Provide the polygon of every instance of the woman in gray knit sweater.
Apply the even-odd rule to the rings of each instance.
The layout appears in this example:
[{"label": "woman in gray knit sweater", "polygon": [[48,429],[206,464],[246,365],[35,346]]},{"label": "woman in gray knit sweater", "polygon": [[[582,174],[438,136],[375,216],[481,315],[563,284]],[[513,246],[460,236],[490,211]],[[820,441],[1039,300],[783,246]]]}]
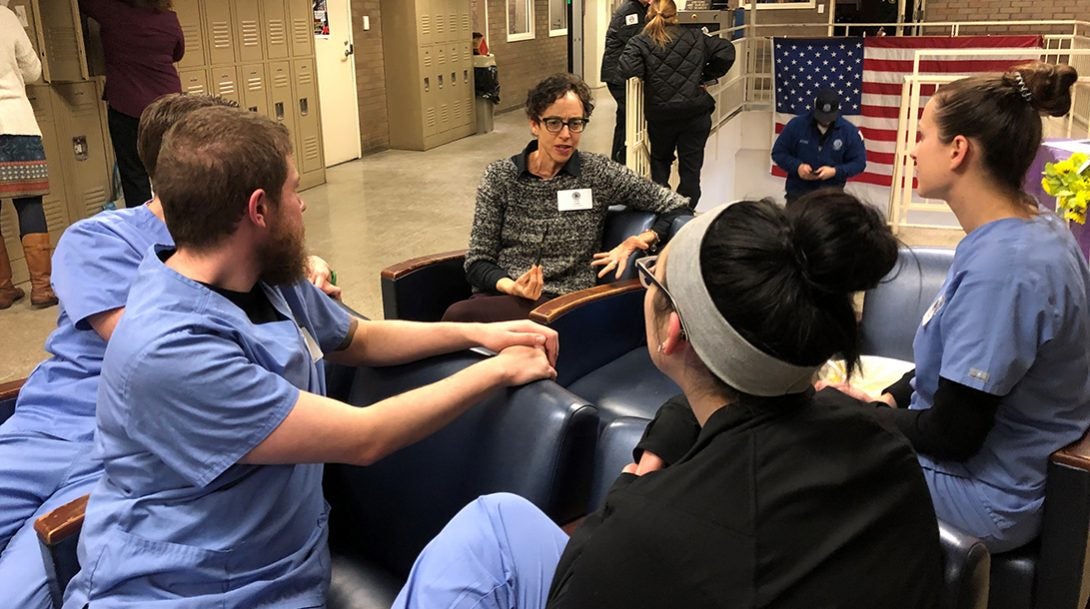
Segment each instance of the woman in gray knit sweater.
[{"label": "woman in gray knit sweater", "polygon": [[[675,216],[691,213],[687,199],[645,179],[603,155],[577,151],[579,140],[594,107],[589,90],[583,81],[572,74],[556,74],[541,81],[527,94],[526,111],[534,139],[516,156],[491,163],[485,173],[478,190],[475,214],[465,268],[474,293],[470,299],[452,304],[443,317],[449,321],[497,321],[525,318],[533,308],[551,297],[594,286],[597,278],[613,272],[619,278],[632,252],[647,249],[664,239]],[[600,250],[608,206],[617,204],[660,214],[652,229],[630,237],[607,253]]]}]

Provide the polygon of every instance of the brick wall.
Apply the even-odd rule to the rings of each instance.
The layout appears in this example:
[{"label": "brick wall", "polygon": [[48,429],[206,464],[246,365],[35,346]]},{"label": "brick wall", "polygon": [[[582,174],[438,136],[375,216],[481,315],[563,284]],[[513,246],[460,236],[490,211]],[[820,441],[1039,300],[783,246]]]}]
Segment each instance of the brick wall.
[{"label": "brick wall", "polygon": [[[362,149],[364,153],[379,151],[389,147],[389,126],[387,112],[387,102],[385,68],[382,41],[382,26],[380,0],[351,0],[356,74],[359,104]],[[367,32],[363,30],[362,16],[369,16],[370,28]]]},{"label": "brick wall", "polygon": [[[1090,0],[927,0],[924,18],[928,21],[1019,20],[1085,19],[1090,10]],[[1028,31],[1026,27],[1014,25],[979,28],[980,32],[998,33],[1003,32],[1020,33]],[[1070,33],[1070,28],[1058,27],[1046,28],[1036,27],[1031,31],[1039,32]],[[977,33],[979,29],[971,29],[969,33]],[[962,27],[962,34],[967,33],[966,28]]]},{"label": "brick wall", "polygon": [[525,103],[526,93],[530,88],[545,76],[567,70],[567,36],[550,37],[548,30],[548,0],[535,0],[535,39],[506,43],[506,0],[488,0],[488,35],[486,39],[491,53],[495,55],[501,88],[501,101],[496,111],[501,111],[519,108]]}]

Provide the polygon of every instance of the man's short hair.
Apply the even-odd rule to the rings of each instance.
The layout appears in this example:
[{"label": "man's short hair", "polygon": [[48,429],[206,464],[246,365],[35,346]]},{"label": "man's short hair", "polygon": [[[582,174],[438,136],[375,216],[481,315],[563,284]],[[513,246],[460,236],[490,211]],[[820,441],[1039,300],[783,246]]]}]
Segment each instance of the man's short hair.
[{"label": "man's short hair", "polygon": [[185,115],[200,108],[215,106],[240,107],[237,102],[217,96],[176,93],[172,93],[157,98],[144,110],[140,117],[137,140],[138,155],[148,174],[154,180],[161,143],[166,131]]},{"label": "man's short hair", "polygon": [[166,134],[162,143],[156,177],[157,193],[163,205],[167,226],[177,246],[201,250],[213,247],[233,233],[246,212],[251,194],[261,188],[274,209],[279,205],[281,192],[288,175],[288,158],[292,153],[291,139],[287,128],[269,118],[234,108],[213,106],[195,110],[182,117]]}]

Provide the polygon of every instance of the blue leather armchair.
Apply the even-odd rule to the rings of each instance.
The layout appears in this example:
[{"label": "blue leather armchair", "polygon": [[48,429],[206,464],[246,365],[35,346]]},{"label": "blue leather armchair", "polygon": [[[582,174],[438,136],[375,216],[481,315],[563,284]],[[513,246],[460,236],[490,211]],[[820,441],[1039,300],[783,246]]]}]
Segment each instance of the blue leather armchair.
[{"label": "blue leather armchair", "polygon": [[900,249],[897,263],[892,271],[874,288],[865,293],[861,323],[861,354],[876,355],[910,361],[914,361],[912,344],[919,324],[925,312],[939,292],[953,259],[954,250],[937,248],[905,248]]},{"label": "blue leather armchair", "polygon": [[1038,539],[1024,547],[1007,552],[992,555],[991,572],[991,587],[989,607],[993,609],[1085,609],[1090,597],[1090,432],[1077,442],[1053,454],[1048,469],[1042,530]]},{"label": "blue leather armchair", "polygon": [[[471,287],[466,280],[464,268],[466,249],[411,259],[384,269],[381,273],[381,289],[385,319],[400,319],[422,321],[438,321],[449,305],[469,297],[471,293]],[[610,249],[621,243],[626,237],[646,231],[653,225],[656,217],[653,213],[627,210],[622,207],[611,207],[608,213],[602,241],[604,250]],[[635,277],[635,270],[631,264],[620,279]],[[600,279],[599,284],[613,281],[612,275]]]},{"label": "blue leather armchair", "polygon": [[647,352],[643,304],[645,291],[638,279],[630,279],[562,296],[541,305],[531,313],[531,319],[557,330],[561,338],[560,357],[557,364],[557,382],[596,406],[603,424],[618,417],[633,416],[651,419],[663,402],[680,392],[676,385],[653,365]]},{"label": "blue leather armchair", "polygon": [[[330,593],[329,607],[388,607],[419,552],[462,507],[480,495],[502,491],[515,493],[530,500],[559,524],[584,514],[598,415],[590,404],[548,380],[511,390],[494,393],[441,431],[368,467],[330,465],[326,467],[325,494],[333,507],[330,538],[334,556],[334,590]],[[448,376],[486,357],[475,352],[462,352],[402,366],[378,369],[358,368],[346,401],[362,406]]]}]

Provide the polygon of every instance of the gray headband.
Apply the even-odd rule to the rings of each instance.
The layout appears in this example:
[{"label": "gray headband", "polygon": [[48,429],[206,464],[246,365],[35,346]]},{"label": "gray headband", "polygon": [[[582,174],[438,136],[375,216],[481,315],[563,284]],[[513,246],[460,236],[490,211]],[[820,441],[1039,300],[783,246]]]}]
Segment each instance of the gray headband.
[{"label": "gray headband", "polygon": [[683,321],[688,340],[702,361],[714,375],[733,388],[750,395],[770,397],[802,392],[811,385],[813,377],[820,366],[806,367],[796,366],[778,359],[760,350],[745,340],[720,314],[704,283],[700,261],[700,251],[703,239],[711,224],[730,204],[726,204],[702,214],[686,224],[670,242],[670,253],[666,260],[667,278],[677,311]]}]

